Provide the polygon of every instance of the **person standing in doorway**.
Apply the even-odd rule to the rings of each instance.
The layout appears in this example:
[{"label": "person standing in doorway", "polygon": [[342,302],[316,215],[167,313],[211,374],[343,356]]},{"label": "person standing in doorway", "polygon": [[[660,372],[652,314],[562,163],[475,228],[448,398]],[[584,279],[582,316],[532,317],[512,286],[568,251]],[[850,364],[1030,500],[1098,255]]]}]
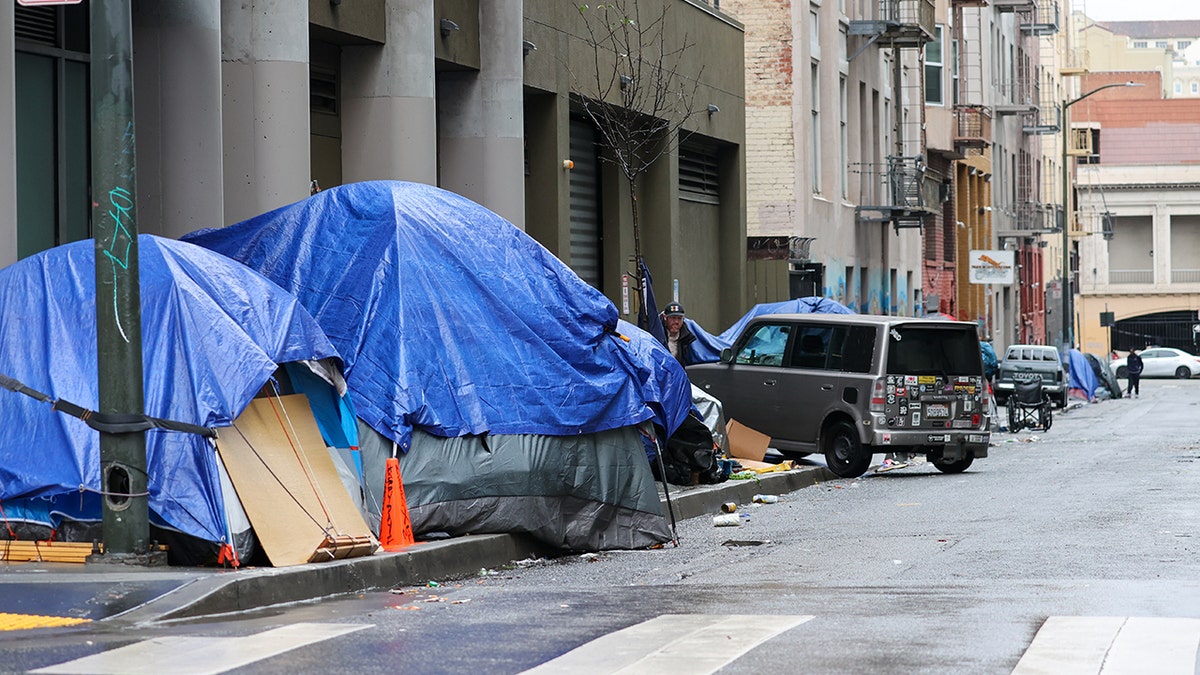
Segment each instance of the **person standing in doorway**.
[{"label": "person standing in doorway", "polygon": [[1127,395],[1137,399],[1140,392],[1140,379],[1143,369],[1143,360],[1138,354],[1138,350],[1135,348],[1130,351],[1126,361],[1126,370],[1128,377],[1128,384]]}]

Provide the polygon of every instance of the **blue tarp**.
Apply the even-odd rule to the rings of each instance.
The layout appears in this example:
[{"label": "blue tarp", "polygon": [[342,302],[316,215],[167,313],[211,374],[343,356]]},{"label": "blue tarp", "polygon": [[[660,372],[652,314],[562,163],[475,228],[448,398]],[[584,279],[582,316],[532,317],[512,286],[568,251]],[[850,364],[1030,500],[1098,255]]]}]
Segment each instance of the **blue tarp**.
[{"label": "blue tarp", "polygon": [[[200,247],[143,234],[139,238],[145,413],[151,416],[209,427],[229,426],[282,362],[337,357],[334,349],[310,315],[290,295],[255,272]],[[94,410],[98,406],[95,302],[94,241],[86,240],[48,250],[0,270],[0,372],[33,389]],[[52,410],[49,404],[0,388],[0,502],[6,506],[25,500],[28,513],[78,509],[83,493],[100,489],[99,434],[80,420]],[[198,435],[153,430],[146,432],[151,521],[209,541],[223,541],[227,532],[213,447]],[[99,507],[94,492],[86,493],[87,503]]]},{"label": "blue tarp", "polygon": [[315,317],[345,360],[347,381],[359,418],[407,450],[414,425],[442,438],[484,433],[505,434],[577,435],[621,427],[651,418],[654,409],[665,411],[664,425],[673,432],[690,406],[690,390],[677,391],[646,373],[673,367],[656,357],[652,347],[617,337],[618,313],[614,305],[533,239],[496,214],[461,196],[427,185],[387,180],[345,185],[229,227],[195,232],[184,238],[243,262],[294,293]]},{"label": "blue tarp", "polygon": [[687,320],[688,326],[696,337],[694,349],[698,362],[714,362],[719,361],[721,351],[731,346],[751,319],[760,315],[771,314],[798,314],[815,313],[854,314],[851,309],[833,300],[817,296],[801,298],[771,303],[757,304],[731,326],[719,335],[715,336],[705,331],[693,321]]},{"label": "blue tarp", "polygon": [[1078,390],[1086,394],[1087,400],[1091,402],[1094,398],[1098,382],[1091,365],[1080,351],[1076,349],[1069,349],[1066,360],[1069,368],[1069,389]]}]

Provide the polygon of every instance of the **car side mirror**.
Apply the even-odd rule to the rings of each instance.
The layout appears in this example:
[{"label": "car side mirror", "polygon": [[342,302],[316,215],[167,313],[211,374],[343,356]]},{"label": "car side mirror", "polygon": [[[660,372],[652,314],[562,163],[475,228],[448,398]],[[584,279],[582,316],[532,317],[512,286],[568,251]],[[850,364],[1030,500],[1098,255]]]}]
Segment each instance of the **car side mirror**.
[{"label": "car side mirror", "polygon": [[731,348],[725,348],[721,350],[720,359],[720,363],[731,363],[733,359],[733,353]]}]

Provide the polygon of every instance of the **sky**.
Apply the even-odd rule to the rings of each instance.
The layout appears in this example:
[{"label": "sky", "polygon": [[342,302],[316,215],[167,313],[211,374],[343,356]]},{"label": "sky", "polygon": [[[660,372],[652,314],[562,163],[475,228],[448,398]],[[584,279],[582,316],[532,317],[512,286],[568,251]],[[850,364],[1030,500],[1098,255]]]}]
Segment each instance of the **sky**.
[{"label": "sky", "polygon": [[1177,20],[1200,20],[1200,0],[1072,0],[1071,4],[1072,10],[1083,10],[1092,20],[1101,21]]}]

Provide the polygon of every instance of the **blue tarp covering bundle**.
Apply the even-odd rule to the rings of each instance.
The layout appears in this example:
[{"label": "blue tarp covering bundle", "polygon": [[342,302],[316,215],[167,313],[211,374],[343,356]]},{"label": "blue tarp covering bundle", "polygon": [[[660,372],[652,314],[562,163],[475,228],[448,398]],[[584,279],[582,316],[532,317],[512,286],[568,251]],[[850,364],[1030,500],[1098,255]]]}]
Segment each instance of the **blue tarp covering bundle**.
[{"label": "blue tarp covering bundle", "polygon": [[[488,209],[453,193],[426,185],[387,180],[345,185],[232,226],[192,233],[184,239],[241,261],[294,293],[316,318],[345,360],[347,380],[359,418],[407,450],[414,425],[442,438],[487,433],[567,436],[624,427],[650,418],[653,407],[664,412],[663,426],[673,432],[690,408],[690,390],[683,370],[665,360],[647,361],[633,345],[617,336],[618,313],[614,305],[533,239]],[[651,383],[645,369],[654,368],[660,376]]]},{"label": "blue tarp covering bundle", "polygon": [[[139,242],[145,414],[155,417],[209,427],[229,426],[281,363],[337,356],[315,321],[293,297],[260,275],[224,257],[186,243],[141,234]],[[94,241],[87,240],[48,250],[0,270],[0,372],[30,388],[93,410],[98,406]],[[99,518],[100,461],[99,434],[80,420],[53,410],[49,404],[6,390],[0,390],[0,506],[24,514],[64,513]],[[151,521],[209,542],[223,542],[228,534],[215,452],[207,440],[198,435],[154,429],[146,432]]]},{"label": "blue tarp covering bundle", "polygon": [[670,535],[634,424],[652,419],[672,433],[691,409],[691,390],[684,370],[655,338],[618,318],[616,306],[525,233],[479,204],[436,187],[406,182],[378,181],[341,186],[227,228],[199,231],[184,238],[245,263],[295,294],[319,322],[345,361],[347,385],[360,420],[368,509],[375,509],[382,495],[382,465],[394,441],[402,451],[401,466],[414,533],[523,532],[565,549],[634,548],[667,541]]},{"label": "blue tarp covering bundle", "polygon": [[1070,349],[1065,360],[1069,370],[1068,376],[1069,386],[1073,394],[1077,392],[1085,397],[1087,401],[1092,401],[1095,397],[1095,393],[1099,383],[1094,371],[1083,353],[1076,349]]},{"label": "blue tarp covering bundle", "polygon": [[798,314],[815,313],[854,314],[851,309],[833,300],[817,296],[812,296],[778,302],[757,304],[731,326],[719,335],[713,335],[705,331],[692,320],[687,319],[687,324],[697,338],[693,348],[699,362],[719,362],[721,350],[731,347],[746,325],[752,318],[767,314]]}]

